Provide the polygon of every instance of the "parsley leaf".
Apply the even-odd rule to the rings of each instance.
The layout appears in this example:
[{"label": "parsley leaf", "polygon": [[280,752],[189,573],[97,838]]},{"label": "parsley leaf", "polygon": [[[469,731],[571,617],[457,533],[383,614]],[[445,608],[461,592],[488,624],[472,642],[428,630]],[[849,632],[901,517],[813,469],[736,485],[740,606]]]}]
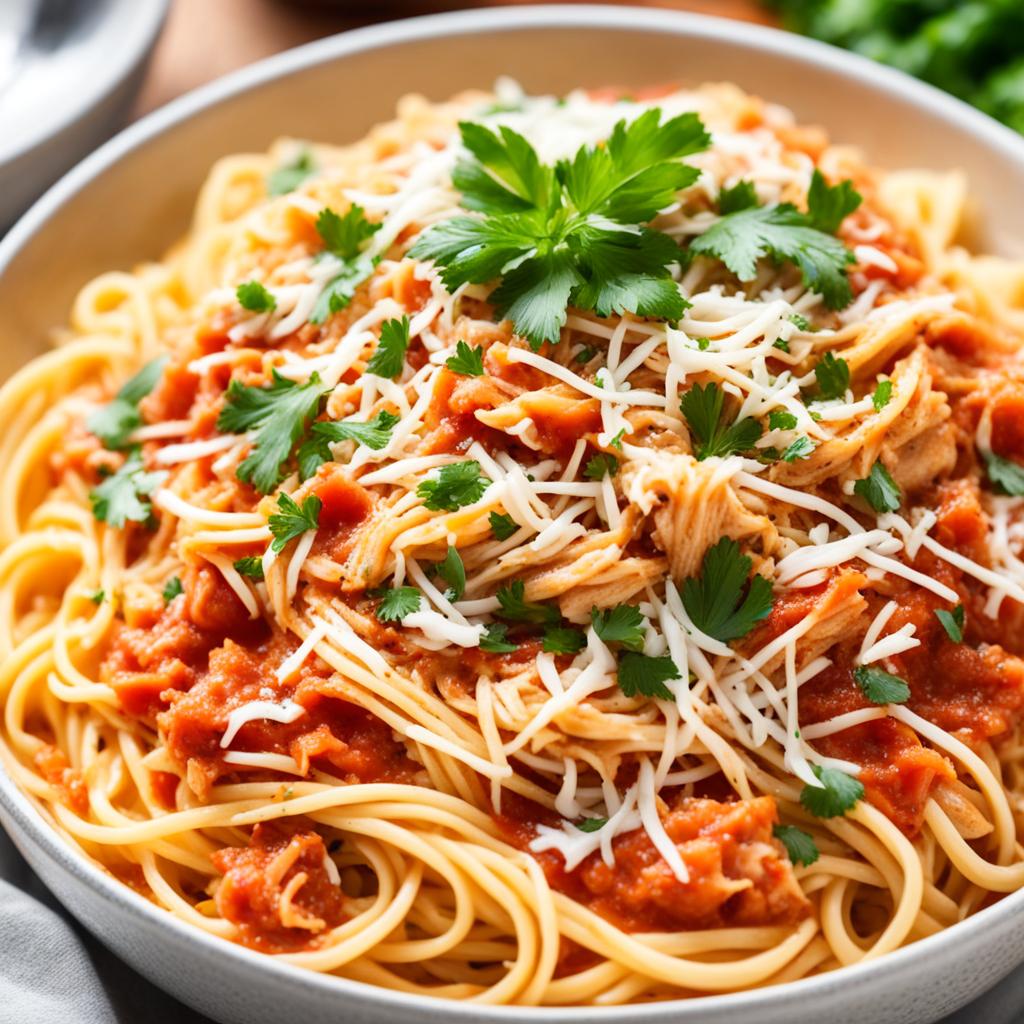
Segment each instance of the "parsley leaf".
[{"label": "parsley leaf", "polygon": [[313,423],[309,435],[300,447],[297,456],[301,479],[307,479],[314,475],[321,465],[332,460],[333,455],[329,445],[345,440],[352,440],[373,450],[382,450],[389,442],[393,428],[399,421],[399,417],[382,409],[372,420],[365,422],[351,420],[320,422]]},{"label": "parsley leaf", "polygon": [[726,456],[751,449],[762,434],[762,428],[756,420],[746,417],[739,419],[728,425],[723,424],[724,391],[716,384],[710,383],[704,386],[696,383],[680,400],[680,408],[692,435],[697,439],[696,458],[701,460],[714,456]]},{"label": "parsley leaf", "polygon": [[788,463],[794,462],[795,460],[809,457],[815,449],[814,443],[807,436],[800,436],[793,441],[783,452],[780,456],[782,460]]},{"label": "parsley leaf", "polygon": [[618,662],[618,683],[621,690],[626,697],[642,696],[670,700],[674,699],[672,692],[665,684],[669,680],[680,678],[680,673],[671,656],[653,657],[630,651],[621,656]]},{"label": "parsley leaf", "polygon": [[366,365],[366,372],[385,378],[393,379],[402,372],[409,341],[410,322],[408,316],[403,315],[402,319],[389,319],[382,324],[378,346]]},{"label": "parsley leaf", "polygon": [[622,452],[622,443],[626,428],[621,428],[609,442],[609,447],[614,448],[620,452]]},{"label": "parsley leaf", "polygon": [[483,216],[459,216],[428,228],[409,251],[414,258],[434,260],[442,269],[442,280],[450,290],[468,282],[483,284],[501,281],[489,297],[499,317],[511,319],[515,330],[536,348],[558,337],[570,304],[605,316],[628,312],[675,322],[688,306],[668,269],[682,259],[672,238],[643,227],[698,177],[698,171],[680,160],[707,147],[710,139],[696,114],[687,113],[660,124],[661,111],[652,108],[631,122],[618,122],[604,146],[581,147],[572,159],[560,161],[555,167],[542,164],[528,141],[505,125],[494,132],[481,124],[461,123],[462,142],[471,156],[459,160],[452,178],[465,208]]},{"label": "parsley leaf", "polygon": [[445,581],[449,587],[445,595],[449,601],[459,601],[465,592],[466,578],[464,564],[458,550],[453,546],[449,545],[445,559],[437,565],[437,572]]},{"label": "parsley leaf", "polygon": [[542,644],[542,650],[549,653],[562,654],[576,654],[586,645],[586,638],[580,630],[568,627],[554,626],[549,626],[544,629]]},{"label": "parsley leaf", "polygon": [[464,340],[459,340],[456,345],[456,354],[447,358],[445,364],[452,372],[468,376],[480,376],[484,374],[483,363],[483,349],[479,347],[470,347]]},{"label": "parsley leaf", "polygon": [[997,493],[1013,496],[1024,496],[1024,467],[1013,461],[998,455],[993,452],[983,452],[986,465],[988,478]]},{"label": "parsley leaf", "polygon": [[910,695],[909,687],[904,680],[875,666],[859,666],[853,670],[854,678],[866,699],[875,704],[901,704],[906,702]]},{"label": "parsley leaf", "polygon": [[850,303],[853,294],[845,270],[856,259],[843,243],[825,228],[850,212],[852,198],[861,201],[848,182],[829,188],[816,170],[808,196],[809,211],[805,215],[789,202],[759,207],[752,185],[742,183],[721,193],[719,199],[722,218],[690,243],[689,253],[718,258],[742,281],[755,280],[758,260],[769,257],[776,262],[787,261],[797,265],[806,287],[821,295],[828,309],[841,309]]},{"label": "parsley leaf", "polygon": [[239,303],[243,308],[251,312],[262,313],[270,312],[276,309],[277,304],[275,296],[259,282],[251,280],[238,285],[236,289],[236,296]]},{"label": "parsley leaf", "polygon": [[817,778],[822,782],[823,787],[804,786],[800,795],[800,802],[803,807],[816,817],[829,818],[845,815],[864,795],[864,788],[859,780],[837,769],[812,765],[812,770]]},{"label": "parsley leaf", "polygon": [[890,401],[892,396],[893,386],[892,380],[887,379],[878,382],[878,383],[872,395],[872,404],[876,412],[881,411]]},{"label": "parsley leaf", "polygon": [[812,836],[796,826],[779,824],[772,827],[772,835],[781,842],[785,848],[789,859],[794,864],[811,865],[818,860],[820,853]]},{"label": "parsley leaf", "polygon": [[383,595],[375,611],[376,617],[381,621],[398,621],[420,610],[422,598],[420,592],[416,587],[404,586],[387,590]]},{"label": "parsley leaf", "polygon": [[487,626],[485,634],[481,638],[479,646],[481,650],[490,653],[510,653],[518,650],[518,645],[510,642],[506,639],[509,626],[503,623],[492,623]]},{"label": "parsley leaf", "polygon": [[126,446],[129,435],[143,422],[137,405],[153,390],[169,357],[163,356],[150,362],[143,367],[122,386],[113,400],[90,414],[86,422],[87,429],[102,441],[104,447],[114,450]]},{"label": "parsley leaf", "polygon": [[489,515],[489,522],[493,535],[500,541],[506,540],[519,530],[519,525],[510,515],[502,514],[492,511]]},{"label": "parsley leaf", "polygon": [[576,353],[574,360],[575,363],[583,365],[587,363],[598,354],[598,350],[590,346],[585,346]]},{"label": "parsley leaf", "polygon": [[813,326],[806,316],[798,313],[793,313],[788,318],[791,323],[801,332],[810,333],[814,331]]},{"label": "parsley leaf", "polygon": [[169,603],[176,597],[184,592],[183,584],[178,576],[172,576],[166,583],[162,590],[162,595],[165,605]]},{"label": "parsley leaf", "polygon": [[963,631],[965,619],[965,610],[963,604],[958,604],[951,612],[943,609],[936,609],[934,613],[950,640],[954,643],[961,643],[963,639]]},{"label": "parsley leaf", "polygon": [[558,609],[552,606],[524,600],[525,585],[523,581],[518,579],[499,587],[496,596],[501,609],[498,614],[503,618],[515,622],[548,625],[557,625],[561,618]]},{"label": "parsley leaf", "polygon": [[329,390],[314,371],[307,383],[301,385],[280,375],[275,368],[272,372],[272,383],[264,388],[243,385],[236,379],[232,380],[226,393],[224,406],[217,419],[217,429],[235,434],[257,428],[251,452],[236,470],[238,478],[253,485],[261,493],[270,493],[283,477],[282,468],[297,442],[306,434],[309,422],[317,415],[322,397]]},{"label": "parsley leaf", "polygon": [[280,166],[267,175],[266,184],[268,195],[277,196],[285,194],[294,190],[316,171],[315,164],[311,150],[307,147],[303,147],[291,162]]},{"label": "parsley leaf", "polygon": [[481,477],[480,464],[475,460],[467,460],[462,462],[450,464],[441,467],[430,477],[422,481],[417,487],[416,493],[422,500],[428,510],[453,512],[480,499],[491,482]]},{"label": "parsley leaf", "polygon": [[598,831],[604,827],[608,822],[608,818],[601,818],[595,817],[593,818],[585,818],[576,824],[577,829],[585,833],[593,833]]},{"label": "parsley leaf", "polygon": [[798,424],[798,418],[792,413],[784,410],[774,409],[769,413],[769,429],[791,430],[796,428]]},{"label": "parsley leaf", "polygon": [[270,549],[276,553],[280,553],[290,541],[308,531],[317,529],[322,505],[321,499],[315,495],[306,496],[300,507],[289,494],[282,493],[276,498],[279,512],[269,515],[268,523],[273,539]]},{"label": "parsley leaf", "polygon": [[827,399],[836,399],[844,397],[849,386],[850,380],[850,372],[848,364],[844,359],[836,357],[833,352],[827,351],[814,369],[817,384],[822,398]]},{"label": "parsley leaf", "polygon": [[900,507],[902,497],[900,489],[884,466],[880,461],[876,461],[872,467],[868,477],[854,482],[854,493],[862,498],[878,513],[894,511]]},{"label": "parsley leaf", "polygon": [[257,580],[264,580],[264,572],[262,559],[256,556],[249,556],[238,559],[232,565],[242,576]]},{"label": "parsley leaf", "polygon": [[742,589],[748,584],[752,562],[748,556],[741,554],[737,542],[725,536],[705,552],[700,576],[686,578],[680,591],[685,611],[699,630],[723,643],[743,637],[772,610],[772,585],[765,577],[756,574],[750,578],[745,596]]},{"label": "parsley leaf", "polygon": [[135,450],[128,457],[119,470],[109,476],[88,493],[94,517],[114,528],[122,529],[127,521],[148,522],[152,515],[151,503],[146,499],[166,478],[166,472],[145,472],[139,451]]},{"label": "parsley leaf", "polygon": [[584,476],[588,479],[594,481],[600,481],[606,476],[615,476],[619,469],[619,460],[611,454],[602,452],[597,454],[588,461],[584,470]]},{"label": "parsley leaf", "polygon": [[105,599],[105,592],[102,588],[89,595],[89,600],[98,605],[102,604]]},{"label": "parsley leaf", "polygon": [[361,206],[352,205],[343,217],[330,208],[323,208],[316,222],[316,229],[325,245],[327,251],[320,256],[333,258],[341,264],[339,270],[328,282],[318,298],[309,319],[314,324],[321,324],[331,315],[346,307],[354,295],[356,289],[373,271],[377,261],[362,253],[363,244],[380,228],[380,224],[368,222]]},{"label": "parsley leaf", "polygon": [[611,609],[601,610],[594,606],[591,611],[591,621],[596,634],[605,644],[618,643],[628,650],[639,652],[643,649],[645,633],[644,626],[644,618],[637,605],[620,604]]}]

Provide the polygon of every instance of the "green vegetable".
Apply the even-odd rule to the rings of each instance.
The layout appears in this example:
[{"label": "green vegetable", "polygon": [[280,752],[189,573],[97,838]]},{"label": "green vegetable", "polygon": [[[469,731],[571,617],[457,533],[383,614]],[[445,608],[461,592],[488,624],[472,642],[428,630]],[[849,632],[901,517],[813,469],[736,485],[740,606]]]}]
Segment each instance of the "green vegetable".
[{"label": "green vegetable", "polygon": [[518,650],[518,645],[510,642],[506,639],[509,626],[503,623],[493,623],[487,626],[486,632],[481,638],[480,649],[489,653],[510,653]]},{"label": "green vegetable", "polygon": [[456,345],[456,354],[446,359],[445,365],[452,372],[468,376],[480,376],[484,374],[483,363],[483,349],[479,347],[470,347],[465,341],[459,340]]},{"label": "green vegetable", "polygon": [[756,420],[746,417],[736,420],[729,424],[723,423],[724,392],[716,383],[704,385],[696,384],[680,398],[680,409],[696,442],[696,458],[701,460],[714,456],[726,456],[751,449],[762,434],[762,428]]},{"label": "green vegetable", "polygon": [[178,576],[172,576],[166,583],[162,590],[162,594],[165,604],[169,603],[176,597],[184,592],[182,582]]},{"label": "green vegetable", "polygon": [[447,584],[449,588],[444,596],[450,601],[458,601],[465,594],[466,578],[464,564],[460,555],[456,548],[449,545],[445,559],[437,565],[437,572]]},{"label": "green vegetable", "polygon": [[493,535],[500,541],[506,540],[519,530],[519,525],[510,515],[497,513],[492,511],[489,515],[489,522]]},{"label": "green vegetable", "polygon": [[619,469],[619,462],[616,457],[608,453],[599,453],[590,459],[585,466],[584,475],[588,480],[598,481],[607,476],[615,476]]},{"label": "green vegetable", "polygon": [[804,786],[800,795],[800,803],[810,813],[821,818],[830,818],[845,815],[864,795],[864,788],[860,781],[840,770],[814,765],[812,770],[823,787]]},{"label": "green vegetable", "polygon": [[618,684],[624,695],[628,697],[642,696],[667,700],[674,700],[673,692],[664,684],[670,680],[680,678],[680,673],[671,656],[652,657],[630,651],[620,657],[618,663]]},{"label": "green vegetable", "polygon": [[371,223],[365,217],[363,209],[357,205],[352,205],[343,217],[328,207],[321,211],[316,222],[316,228],[326,246],[326,253],[340,261],[341,268],[330,280],[318,298],[310,317],[312,323],[321,324],[331,315],[346,307],[354,295],[356,289],[373,271],[376,261],[363,253],[364,243],[380,228],[380,224]]},{"label": "green vegetable", "polygon": [[425,507],[430,510],[454,512],[479,500],[491,482],[480,475],[480,464],[475,460],[467,460],[462,462],[450,464],[441,467],[430,477],[422,481],[417,487],[416,493],[423,501]]},{"label": "green vegetable", "polygon": [[415,587],[404,586],[387,590],[382,597],[375,611],[376,617],[381,621],[397,621],[420,610],[422,597],[420,591]]},{"label": "green vegetable", "polygon": [[724,536],[704,554],[700,576],[685,579],[680,592],[685,610],[696,627],[709,636],[726,643],[744,636],[770,613],[773,601],[771,582],[757,574],[750,576],[752,560],[741,553],[737,542]]},{"label": "green vegetable", "polygon": [[794,462],[795,460],[809,457],[815,448],[814,444],[807,436],[800,436],[793,441],[783,452],[780,457],[784,461],[788,463]]},{"label": "green vegetable", "polygon": [[367,363],[366,372],[385,378],[392,379],[398,376],[402,371],[409,342],[410,321],[407,315],[399,319],[391,319],[384,322],[381,327],[380,338],[377,348]]},{"label": "green vegetable", "polygon": [[160,377],[169,357],[161,356],[147,364],[123,385],[113,400],[90,414],[86,421],[86,428],[101,440],[106,448],[113,450],[125,447],[129,436],[142,422],[139,404],[154,388]]},{"label": "green vegetable", "polygon": [[534,348],[558,338],[570,305],[595,311],[600,317],[627,312],[675,322],[688,306],[668,271],[682,256],[673,239],[643,226],[699,177],[696,169],[682,163],[682,158],[705,149],[711,140],[696,114],[686,113],[661,124],[661,111],[652,108],[631,122],[618,122],[604,146],[581,147],[572,159],[545,166],[525,138],[503,125],[496,133],[481,124],[461,123],[462,143],[471,155],[458,161],[452,181],[462,194],[462,205],[477,216],[459,216],[427,229],[409,252],[415,258],[435,260],[449,290],[468,282],[483,284],[499,281],[490,298],[498,316],[510,319],[517,333],[528,339]]},{"label": "green vegetable", "polygon": [[122,529],[127,521],[148,522],[152,515],[152,507],[148,498],[167,476],[165,472],[145,472],[141,456],[138,450],[133,450],[120,469],[110,475],[88,493],[94,517],[114,528]]},{"label": "green vegetable", "polygon": [[644,618],[637,605],[620,604],[611,609],[601,610],[594,606],[591,611],[591,621],[597,636],[606,644],[618,643],[629,650],[639,652],[643,649],[645,633]]},{"label": "green vegetable", "polygon": [[261,557],[249,556],[238,559],[233,563],[233,567],[243,576],[256,580],[264,580],[264,571]]},{"label": "green vegetable", "polygon": [[868,477],[854,482],[854,493],[861,497],[878,513],[894,511],[900,507],[902,497],[900,489],[884,466],[880,461],[876,461],[872,467]]},{"label": "green vegetable", "polygon": [[983,456],[986,464],[987,475],[994,490],[998,493],[1013,496],[1024,496],[1024,466],[991,452],[984,452]]},{"label": "green vegetable", "polygon": [[856,682],[867,700],[875,704],[899,704],[906,703],[910,696],[909,686],[903,679],[874,666],[859,666],[852,671]]},{"label": "green vegetable", "polygon": [[831,351],[825,353],[823,357],[815,367],[814,371],[821,397],[825,399],[838,399],[844,397],[849,387],[850,379],[850,373],[848,364],[844,359],[836,357]]},{"label": "green vegetable", "polygon": [[253,280],[239,284],[236,290],[236,296],[239,303],[246,310],[258,313],[270,312],[276,309],[276,298],[258,281]]},{"label": "green vegetable", "polygon": [[808,195],[808,213],[803,213],[790,203],[759,206],[753,185],[745,181],[719,194],[721,219],[690,242],[689,253],[718,258],[743,282],[755,280],[759,260],[769,257],[776,262],[791,262],[800,270],[804,285],[821,296],[829,309],[841,309],[850,303],[852,294],[846,271],[847,266],[855,261],[853,254],[833,233],[843,218],[859,205],[861,198],[848,181],[830,187],[816,169]]},{"label": "green vegetable", "polygon": [[798,424],[798,420],[795,415],[785,410],[775,409],[770,412],[769,417],[769,429],[774,430],[778,429],[785,430],[791,430],[796,428]]},{"label": "green vegetable", "polygon": [[544,625],[557,625],[562,617],[554,606],[524,600],[525,586],[523,580],[514,580],[498,589],[496,596],[500,606],[499,616],[510,621]]},{"label": "green vegetable", "polygon": [[549,653],[562,654],[576,654],[586,645],[586,638],[580,630],[568,627],[556,626],[547,626],[544,631],[542,642],[542,650]]},{"label": "green vegetable", "polygon": [[306,479],[314,475],[321,465],[333,459],[330,444],[346,440],[352,440],[373,450],[382,450],[389,443],[394,426],[399,422],[399,417],[385,410],[380,410],[372,420],[364,422],[351,420],[320,422],[313,423],[308,436],[299,449],[297,456],[301,479]]},{"label": "green vegetable", "polygon": [[268,523],[273,539],[270,549],[276,553],[280,553],[290,541],[308,531],[317,529],[322,505],[321,499],[314,495],[307,496],[300,507],[289,494],[281,493],[277,498],[278,512],[269,516]]},{"label": "green vegetable", "polygon": [[943,609],[936,609],[934,613],[950,640],[954,643],[961,643],[963,639],[963,632],[965,620],[965,610],[963,604],[958,604],[951,612]]},{"label": "green vegetable", "polygon": [[891,380],[885,379],[878,383],[872,395],[872,403],[876,412],[881,411],[891,400],[893,388],[893,384]]},{"label": "green vegetable", "polygon": [[316,171],[312,151],[307,147],[303,147],[291,162],[280,166],[268,174],[266,181],[268,195],[278,196],[294,190]]},{"label": "green vegetable", "polygon": [[604,827],[608,822],[608,818],[584,818],[575,825],[581,832],[588,833],[593,833],[598,831]]},{"label": "green vegetable", "polygon": [[810,865],[818,860],[820,853],[812,836],[796,826],[779,824],[773,827],[773,836],[781,842],[785,848],[789,859],[794,864]]},{"label": "green vegetable", "polygon": [[280,375],[274,368],[271,384],[264,388],[243,385],[236,378],[231,381],[225,397],[225,404],[217,419],[217,429],[237,434],[256,428],[251,452],[238,467],[237,475],[240,480],[250,483],[261,493],[270,493],[284,477],[283,466],[319,411],[322,398],[329,390],[314,371],[307,383],[301,385]]}]

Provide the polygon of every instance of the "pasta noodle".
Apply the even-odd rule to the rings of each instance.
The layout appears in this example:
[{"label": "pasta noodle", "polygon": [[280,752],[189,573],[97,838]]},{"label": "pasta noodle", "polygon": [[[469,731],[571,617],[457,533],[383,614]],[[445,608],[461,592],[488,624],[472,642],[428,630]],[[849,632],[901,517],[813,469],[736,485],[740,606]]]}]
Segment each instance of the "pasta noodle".
[{"label": "pasta noodle", "polygon": [[487,1004],[612,1005],[777,984],[873,959],[941,930],[1022,885],[1024,510],[1024,266],[966,252],[955,240],[968,186],[956,174],[877,170],[779,108],[726,85],[529,98],[505,82],[494,95],[465,94],[439,106],[408,96],[395,119],[348,148],[283,140],[268,154],[229,156],[212,169],[185,239],[160,262],[101,276],[81,290],[59,344],[4,385],[0,504],[0,760],[55,828],[86,857],[190,925],[306,968],[397,990]]}]

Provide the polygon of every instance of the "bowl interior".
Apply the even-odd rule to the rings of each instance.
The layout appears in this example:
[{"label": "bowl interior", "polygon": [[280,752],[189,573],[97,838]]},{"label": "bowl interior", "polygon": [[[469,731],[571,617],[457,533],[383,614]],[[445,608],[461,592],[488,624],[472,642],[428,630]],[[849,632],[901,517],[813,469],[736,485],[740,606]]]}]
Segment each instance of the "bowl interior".
[{"label": "bowl interior", "polygon": [[[963,167],[973,183],[973,239],[988,251],[1024,255],[1024,141],[936,92],[868,62],[807,41],[733,22],[647,10],[573,7],[449,15],[447,33],[423,38],[409,21],[348,34],[361,48],[344,46],[344,37],[322,41],[236,75],[214,87],[182,100],[117,139],[64,181],[7,241],[8,264],[0,257],[0,376],[5,376],[45,345],[49,330],[64,323],[76,289],[97,273],[159,256],[185,230],[199,185],[213,162],[227,153],[263,149],[280,135],[337,142],[353,141],[379,120],[392,116],[397,98],[415,90],[438,100],[466,87],[488,87],[499,73],[515,77],[530,91],[561,93],[574,87],[727,80],[792,108],[801,121],[826,125],[833,139],[857,142],[872,160],[886,166]],[[107,167],[112,151],[121,155]]]}]

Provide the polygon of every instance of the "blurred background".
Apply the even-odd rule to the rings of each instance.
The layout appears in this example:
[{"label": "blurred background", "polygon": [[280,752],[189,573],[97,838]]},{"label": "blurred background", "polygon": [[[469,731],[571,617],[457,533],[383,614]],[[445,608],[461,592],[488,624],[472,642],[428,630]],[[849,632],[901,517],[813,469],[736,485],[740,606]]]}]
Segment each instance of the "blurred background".
[{"label": "blurred background", "polygon": [[[268,55],[331,34],[377,22],[459,8],[509,7],[520,0],[485,0],[473,4],[451,0],[0,0],[0,184],[0,228],[12,222],[43,189],[121,126],[196,87]],[[813,36],[905,70],[973,104],[1017,130],[1024,131],[1024,0],[623,0],[629,2],[764,23]]]}]

